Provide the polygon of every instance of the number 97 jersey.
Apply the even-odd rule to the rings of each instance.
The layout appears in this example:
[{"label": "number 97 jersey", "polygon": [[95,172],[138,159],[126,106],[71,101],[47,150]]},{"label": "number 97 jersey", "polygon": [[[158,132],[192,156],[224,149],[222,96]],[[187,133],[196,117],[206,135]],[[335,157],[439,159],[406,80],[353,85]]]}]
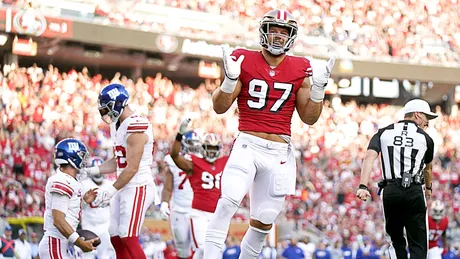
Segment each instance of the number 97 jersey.
[{"label": "number 97 jersey", "polygon": [[193,195],[192,208],[198,210],[214,213],[219,199],[221,195],[221,189],[220,184],[222,173],[229,157],[227,156],[219,158],[212,164],[203,158],[191,155],[193,166],[193,174],[188,177],[193,191]]},{"label": "number 97 jersey", "polygon": [[296,102],[296,94],[306,77],[311,76],[311,70],[310,61],[303,57],[292,56],[286,55],[279,65],[273,68],[266,62],[260,51],[237,49],[231,54],[237,58],[242,55],[246,56],[241,65],[241,72],[239,79],[242,84],[241,92],[239,93],[237,102],[239,113],[239,131],[251,131],[287,135],[291,135],[291,122]]}]

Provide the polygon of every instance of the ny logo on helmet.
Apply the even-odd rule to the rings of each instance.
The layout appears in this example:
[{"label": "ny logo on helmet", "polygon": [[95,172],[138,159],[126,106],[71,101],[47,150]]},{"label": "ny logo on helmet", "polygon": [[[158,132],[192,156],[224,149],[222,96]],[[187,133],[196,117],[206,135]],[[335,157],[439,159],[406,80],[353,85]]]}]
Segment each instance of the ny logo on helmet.
[{"label": "ny logo on helmet", "polygon": [[117,88],[115,88],[107,92],[107,93],[110,97],[111,98],[113,99],[120,95],[120,93]]},{"label": "ny logo on helmet", "polygon": [[80,150],[79,149],[79,144],[75,142],[72,142],[68,143],[69,150],[76,151]]}]

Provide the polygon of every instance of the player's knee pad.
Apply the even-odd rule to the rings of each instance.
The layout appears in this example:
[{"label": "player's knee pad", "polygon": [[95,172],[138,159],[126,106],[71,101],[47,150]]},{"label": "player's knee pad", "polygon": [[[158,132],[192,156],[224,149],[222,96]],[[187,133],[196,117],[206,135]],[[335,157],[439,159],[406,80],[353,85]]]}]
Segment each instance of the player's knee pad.
[{"label": "player's knee pad", "polygon": [[250,208],[254,211],[251,212],[251,218],[260,222],[266,225],[273,224],[278,216],[282,210],[283,204],[285,202],[278,202],[268,201],[262,203],[258,206],[255,208]]}]

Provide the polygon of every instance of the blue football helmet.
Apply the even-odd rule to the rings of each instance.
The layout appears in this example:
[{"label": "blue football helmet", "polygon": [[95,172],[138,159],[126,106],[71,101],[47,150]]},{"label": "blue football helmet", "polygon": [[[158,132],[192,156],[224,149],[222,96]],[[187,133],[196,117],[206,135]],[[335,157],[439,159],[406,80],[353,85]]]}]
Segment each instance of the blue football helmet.
[{"label": "blue football helmet", "polygon": [[182,147],[182,151],[187,154],[201,155],[201,148],[202,150],[201,142],[201,138],[199,134],[195,131],[191,130],[184,134],[181,143]]},{"label": "blue football helmet", "polygon": [[[91,167],[99,166],[104,162],[102,158],[95,156],[97,157],[91,157],[90,162]],[[98,174],[96,175],[92,175],[91,178],[95,183],[101,183],[103,181],[104,177],[102,174]]]},{"label": "blue football helmet", "polygon": [[129,98],[129,94],[125,87],[121,84],[113,83],[115,84],[110,84],[103,88],[98,98],[99,102],[98,108],[102,118],[104,122],[109,123],[117,122],[125,107]]},{"label": "blue football helmet", "polygon": [[80,170],[86,163],[89,156],[89,153],[85,145],[80,141],[76,139],[71,138],[67,138],[60,141],[55,147],[55,163],[59,166],[65,164],[69,164],[76,169]]}]

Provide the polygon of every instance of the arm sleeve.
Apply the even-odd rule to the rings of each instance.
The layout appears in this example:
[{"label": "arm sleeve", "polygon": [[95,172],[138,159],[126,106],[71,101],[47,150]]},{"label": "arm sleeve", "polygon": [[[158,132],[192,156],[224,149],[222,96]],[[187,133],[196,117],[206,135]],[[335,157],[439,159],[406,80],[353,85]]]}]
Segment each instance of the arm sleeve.
[{"label": "arm sleeve", "polygon": [[381,146],[380,137],[383,131],[384,130],[379,130],[371,139],[368,148],[368,150],[371,149],[379,153],[381,152]]},{"label": "arm sleeve", "polygon": [[52,209],[58,210],[66,214],[68,209],[69,198],[65,195],[60,194],[56,193],[52,193],[52,202],[51,200],[52,205]]},{"label": "arm sleeve", "polygon": [[66,196],[70,199],[73,195],[74,190],[73,189],[70,185],[60,181],[56,181],[54,182],[53,182],[50,188],[50,191],[53,195],[54,193],[59,194],[65,196]]},{"label": "arm sleeve", "polygon": [[311,77],[312,75],[312,69],[311,64],[309,59],[305,58],[304,57],[304,62],[303,66],[305,70],[306,77]]},{"label": "arm sleeve", "polygon": [[434,143],[432,139],[429,135],[426,135],[427,147],[427,152],[426,150],[425,156],[424,163],[427,164],[432,162],[434,155]]},{"label": "arm sleeve", "polygon": [[127,131],[128,135],[131,133],[141,133],[147,131],[150,125],[150,123],[147,118],[139,116],[139,117],[134,118],[132,119],[127,127]]}]

